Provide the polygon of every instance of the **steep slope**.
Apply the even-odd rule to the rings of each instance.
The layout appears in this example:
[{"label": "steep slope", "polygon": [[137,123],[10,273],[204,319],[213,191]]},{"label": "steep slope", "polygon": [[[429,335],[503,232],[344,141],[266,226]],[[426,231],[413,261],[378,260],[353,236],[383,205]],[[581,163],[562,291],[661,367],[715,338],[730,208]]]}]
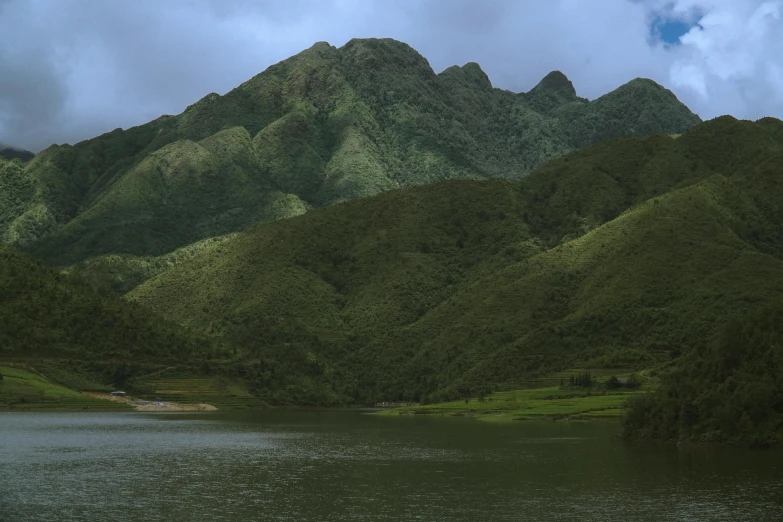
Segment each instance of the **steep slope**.
[{"label": "steep slope", "polygon": [[268,370],[277,367],[301,375],[293,360],[317,360],[315,374],[329,382],[333,394],[358,400],[448,398],[490,387],[513,385],[531,374],[615,353],[651,360],[655,353],[674,354],[704,346],[727,318],[779,297],[783,291],[783,215],[779,205],[783,184],[777,167],[783,160],[783,123],[769,118],[752,124],[725,117],[701,124],[677,139],[662,136],[608,141],[558,159],[521,181],[454,181],[398,191],[318,210],[289,220],[258,226],[171,268],[132,291],[128,297],[179,322],[225,337],[265,363],[258,377],[264,385],[285,386],[286,372]]},{"label": "steep slope", "polygon": [[217,248],[226,240],[232,238],[235,234],[224,235],[202,240],[163,255],[154,257],[148,256],[138,256],[127,254],[112,254],[91,258],[66,268],[63,272],[75,276],[100,291],[119,296],[124,295],[145,281],[162,273],[176,265],[193,257],[203,250]]},{"label": "steep slope", "polygon": [[[0,229],[2,242],[14,244],[19,242],[22,237],[29,237],[46,234],[51,228],[50,224],[44,219],[38,215],[44,205],[34,205],[36,193],[36,181],[24,167],[23,163],[19,159],[7,160],[0,158]],[[25,214],[28,218],[24,219]]]},{"label": "steep slope", "polygon": [[96,361],[130,361],[135,362],[153,360],[157,363],[201,359],[215,355],[220,345],[202,337],[192,335],[179,326],[163,320],[158,316],[134,304],[99,294],[86,284],[66,276],[7,246],[0,246],[0,357],[74,359]]},{"label": "steep slope", "polygon": [[104,254],[160,255],[198,240],[244,229],[251,223],[295,215],[315,207],[413,185],[455,178],[520,178],[548,160],[605,137],[682,132],[700,120],[666,90],[647,80],[637,80],[592,102],[577,97],[572,85],[562,73],[552,73],[530,92],[517,94],[494,88],[478,64],[451,67],[437,75],[422,56],[400,41],[354,39],[338,49],[323,42],[270,68],[225,95],[210,94],[177,116],[164,116],[140,127],[115,131],[72,146],[53,146],[37,155],[24,169],[36,189],[21,196],[12,218],[0,230],[6,240],[60,266]]},{"label": "steep slope", "polygon": [[101,252],[162,254],[171,250],[171,246],[186,245],[209,237],[243,229],[253,223],[293,216],[306,211],[307,205],[297,196],[273,190],[267,181],[259,178],[259,171],[251,164],[255,155],[250,146],[250,136],[243,128],[237,127],[219,133],[199,142],[178,141],[155,151],[129,170],[110,190],[76,218],[58,229],[54,235],[31,250],[50,252],[60,256],[86,257],[96,249]]},{"label": "steep slope", "polygon": [[[677,187],[694,183],[714,173],[716,166],[734,168],[752,159],[767,147],[768,131],[758,125],[726,119],[720,119],[698,128],[676,140],[666,136],[654,136],[645,141],[627,140],[611,140],[551,162],[522,181],[513,212],[518,212],[537,249],[553,247],[568,239],[572,239],[619,215],[626,208]],[[97,257],[76,265],[73,269],[97,284],[124,293],[143,281],[169,268],[180,259],[187,257],[175,252],[157,257],[143,257],[128,255],[114,255]],[[401,215],[411,213],[417,215],[407,218],[416,223],[413,229],[430,230],[427,226],[421,227],[417,220],[429,222],[448,221],[460,206],[471,207],[476,203],[472,201],[456,203],[441,210],[439,201],[447,199],[438,192],[451,185],[439,185],[431,189],[421,189],[422,201],[414,210],[405,204],[409,196],[400,196],[396,203],[388,206],[388,214],[383,219],[393,222]],[[737,152],[729,142],[717,141],[713,148],[712,133],[726,125],[750,138]],[[471,199],[469,187],[491,187],[481,185],[462,185],[460,189],[449,189],[447,198]],[[412,236],[413,246],[430,240],[423,232],[420,237]],[[494,215],[488,206],[475,209],[484,216]],[[186,248],[181,252],[194,252],[202,247]],[[455,241],[465,237],[455,236],[446,241]],[[434,214],[426,215],[431,205]],[[306,230],[298,235],[308,235]]]}]

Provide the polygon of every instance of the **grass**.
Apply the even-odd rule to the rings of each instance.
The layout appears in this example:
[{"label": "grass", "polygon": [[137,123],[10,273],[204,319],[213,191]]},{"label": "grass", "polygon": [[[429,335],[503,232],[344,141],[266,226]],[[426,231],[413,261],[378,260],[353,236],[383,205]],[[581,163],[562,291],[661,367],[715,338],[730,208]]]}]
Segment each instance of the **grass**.
[{"label": "grass", "polygon": [[[395,408],[374,413],[382,416],[407,415],[442,415],[475,417],[481,420],[496,421],[546,417],[561,418],[596,418],[600,417],[621,418],[624,413],[626,401],[631,397],[647,393],[657,387],[658,383],[654,380],[646,380],[639,389],[609,391],[598,385],[589,389],[554,386],[496,392],[481,399],[473,398],[419,406]],[[596,377],[613,375],[622,376],[616,369],[601,370],[571,370],[561,373],[568,376],[587,371]],[[544,380],[559,380],[560,375],[550,375]]]},{"label": "grass", "polygon": [[0,409],[11,411],[73,411],[77,410],[106,411],[125,411],[130,409],[128,405],[93,398],[51,382],[28,367],[1,365],[0,369],[3,379],[0,383]]},{"label": "grass", "polygon": [[[17,362],[0,365],[0,373],[4,378],[0,385],[0,409],[13,410],[62,411],[74,411],[86,409],[108,411],[125,410],[129,407],[122,403],[101,400],[82,394],[79,390],[107,392],[117,388],[103,385],[92,379],[100,379],[86,364],[80,365],[72,360],[68,364],[55,360],[40,360],[33,366]],[[159,397],[165,401],[186,404],[206,403],[221,409],[243,409],[265,407],[266,403],[250,393],[242,380],[225,376],[206,377],[194,371],[172,366],[151,371],[140,369],[121,387],[137,398],[148,399]],[[92,364],[100,366],[99,361]]]}]

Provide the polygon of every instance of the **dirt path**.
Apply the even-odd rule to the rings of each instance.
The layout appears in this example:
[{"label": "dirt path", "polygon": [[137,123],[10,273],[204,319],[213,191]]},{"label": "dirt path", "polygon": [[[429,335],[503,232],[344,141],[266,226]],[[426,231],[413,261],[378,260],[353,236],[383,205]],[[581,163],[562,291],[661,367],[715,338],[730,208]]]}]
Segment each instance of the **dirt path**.
[{"label": "dirt path", "polygon": [[202,403],[198,404],[181,404],[173,402],[161,402],[136,399],[126,396],[113,396],[108,393],[100,392],[83,392],[83,394],[94,398],[111,401],[125,403],[133,406],[136,411],[153,412],[203,411],[215,411],[218,409],[211,405]]}]

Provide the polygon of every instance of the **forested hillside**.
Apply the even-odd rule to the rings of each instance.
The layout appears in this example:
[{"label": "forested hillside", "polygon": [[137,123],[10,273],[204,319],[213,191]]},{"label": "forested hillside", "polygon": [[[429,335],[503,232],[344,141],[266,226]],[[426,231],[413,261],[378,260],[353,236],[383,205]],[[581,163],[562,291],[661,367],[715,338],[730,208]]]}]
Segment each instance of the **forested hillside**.
[{"label": "forested hillside", "polygon": [[633,401],[624,426],[626,437],[713,443],[749,444],[763,447],[778,444],[783,436],[783,300],[778,296],[777,302],[732,319],[714,342],[691,352],[665,378],[663,386],[655,393]]},{"label": "forested hillside", "polygon": [[[440,401],[525,385],[530,378],[572,367],[658,368],[663,382],[658,391],[634,403],[625,424],[627,436],[765,445],[780,440],[781,398],[778,315],[783,286],[783,177],[783,121],[767,118],[754,123],[723,117],[693,127],[681,135],[610,139],[552,161],[521,180],[449,180],[353,200],[200,242],[158,257],[108,255],[86,261],[68,270],[102,289],[103,293],[3,246],[2,346],[4,355],[90,361],[170,361],[174,365],[199,361],[204,371],[237,378],[263,401],[273,404],[373,403],[380,400]],[[31,191],[20,162],[3,163],[4,182]],[[127,291],[128,304],[108,296]],[[17,202],[5,195],[7,209]]]},{"label": "forested hillside", "polygon": [[436,72],[410,46],[391,40],[352,40],[340,49],[321,43],[272,67],[223,96],[209,95],[180,114],[69,146],[53,146],[27,161],[0,159],[0,357],[57,361],[70,369],[89,364],[94,373],[138,361],[208,378],[272,404],[369,404],[384,400],[441,401],[523,386],[532,378],[571,368],[654,368],[662,380],[657,391],[634,402],[624,427],[628,437],[769,445],[782,438],[783,398],[780,321],[783,286],[783,122],[769,117],[753,122],[724,117],[702,123],[666,89],[639,78],[592,102],[578,97],[569,79],[555,70],[527,94],[496,90],[476,63]]},{"label": "forested hillside", "polygon": [[212,358],[222,354],[220,344],[190,332],[133,303],[129,303],[113,296],[101,295],[85,283],[67,276],[12,248],[0,244],[0,357],[27,360],[35,358],[125,362],[136,363],[153,361],[158,364]]},{"label": "forested hillside", "polygon": [[779,298],[783,289],[783,244],[780,200],[783,190],[778,167],[783,159],[783,123],[769,118],[753,124],[724,117],[697,126],[676,139],[666,136],[608,141],[556,160],[521,181],[450,181],[349,202],[287,220],[261,225],[202,251],[136,288],[128,297],[178,322],[231,341],[257,360],[257,389],[285,389],[287,379],[306,370],[298,361],[311,360],[319,379],[329,384],[330,400],[422,399],[437,400],[520,383],[527,376],[556,369],[575,362],[655,361],[706,347],[728,319]]},{"label": "forested hillside", "polygon": [[649,80],[637,79],[591,102],[577,96],[572,83],[560,72],[552,72],[527,94],[495,89],[476,63],[451,67],[436,75],[424,57],[405,44],[391,40],[351,40],[339,49],[322,42],[264,71],[223,96],[210,94],[177,116],[164,116],[140,127],[115,131],[75,145],[53,146],[35,156],[10,183],[0,177],[0,190],[15,201],[12,207],[0,207],[0,238],[57,265],[68,265],[102,254],[161,255],[203,239],[239,231],[255,223],[302,214],[311,208],[403,187],[456,178],[521,178],[549,160],[599,140],[613,137],[682,132],[700,121],[667,90]]}]

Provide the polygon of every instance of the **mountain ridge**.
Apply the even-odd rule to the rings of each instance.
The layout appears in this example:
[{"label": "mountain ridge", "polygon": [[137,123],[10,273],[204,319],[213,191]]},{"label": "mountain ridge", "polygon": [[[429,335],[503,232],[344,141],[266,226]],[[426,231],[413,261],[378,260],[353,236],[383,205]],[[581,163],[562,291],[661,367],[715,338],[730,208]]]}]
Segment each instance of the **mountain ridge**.
[{"label": "mountain ridge", "polygon": [[[289,217],[310,209],[403,187],[456,178],[520,178],[550,159],[599,140],[614,136],[682,132],[700,119],[662,89],[647,84],[614,91],[590,103],[557,90],[570,81],[549,74],[555,88],[533,88],[531,96],[494,88],[477,63],[434,72],[425,58],[406,44],[392,40],[354,39],[338,49],[322,42],[269,68],[224,95],[209,94],[176,116],[166,116],[127,130],[116,130],[71,146],[51,146],[37,155],[23,171],[37,189],[3,218],[2,239],[57,265],[66,265],[104,254],[161,255],[203,239],[239,231],[259,221]],[[183,175],[192,183],[178,183]]]}]

